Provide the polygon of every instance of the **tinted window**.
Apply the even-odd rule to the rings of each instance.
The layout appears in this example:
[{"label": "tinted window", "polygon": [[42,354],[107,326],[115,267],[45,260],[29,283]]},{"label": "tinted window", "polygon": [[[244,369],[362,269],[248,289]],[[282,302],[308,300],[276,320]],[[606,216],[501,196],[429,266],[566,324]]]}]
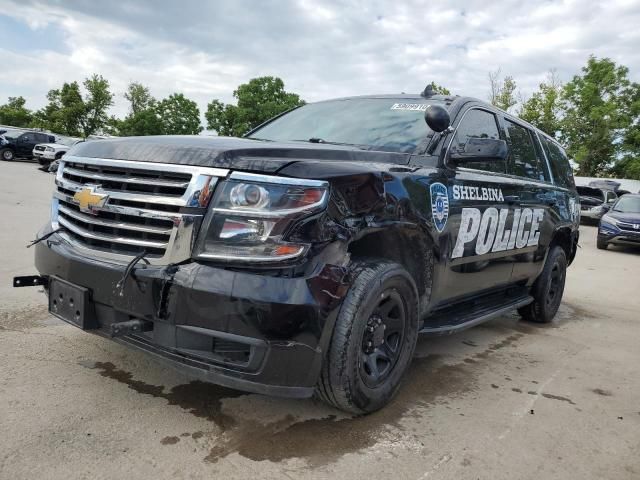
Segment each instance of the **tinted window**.
[{"label": "tinted window", "polygon": [[247,137],[250,138],[280,141],[310,141],[321,143],[338,143],[353,144],[370,149],[394,152],[413,152],[419,143],[426,138],[429,131],[424,119],[425,110],[428,105],[442,103],[436,100],[414,99],[406,100],[390,98],[361,98],[355,99],[336,100],[304,105],[274,120]]},{"label": "tinted window", "polygon": [[[467,143],[470,138],[486,138],[499,139],[500,137],[495,115],[489,112],[482,110],[474,109],[466,112],[461,122],[457,128],[451,147],[451,151],[464,152]],[[474,162],[468,167],[476,169],[499,173],[506,173],[506,164],[504,161],[493,160],[484,162]]]},{"label": "tinted window", "polygon": [[548,179],[545,168],[539,159],[534,142],[531,131],[524,127],[505,119],[505,124],[509,138],[509,148],[510,152],[509,161],[509,173],[521,177],[544,181]]},{"label": "tinted window", "polygon": [[542,145],[549,161],[551,170],[553,175],[554,183],[565,188],[570,188],[575,186],[572,170],[566,153],[560,146],[543,136],[541,136]]},{"label": "tinted window", "polygon": [[35,135],[32,133],[25,133],[21,138],[22,141],[29,143],[35,143]]}]

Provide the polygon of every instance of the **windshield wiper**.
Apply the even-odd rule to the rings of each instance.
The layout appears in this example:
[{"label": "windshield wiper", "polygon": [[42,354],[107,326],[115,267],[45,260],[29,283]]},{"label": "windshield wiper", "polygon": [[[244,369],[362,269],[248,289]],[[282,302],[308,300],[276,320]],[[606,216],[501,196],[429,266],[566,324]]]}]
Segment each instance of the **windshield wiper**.
[{"label": "windshield wiper", "polygon": [[357,144],[340,142],[328,141],[321,138],[316,137],[312,137],[305,140],[300,139],[296,139],[292,141],[296,141],[312,143],[326,144],[342,146],[352,146],[357,147],[363,149],[369,149],[372,147],[369,145]]}]

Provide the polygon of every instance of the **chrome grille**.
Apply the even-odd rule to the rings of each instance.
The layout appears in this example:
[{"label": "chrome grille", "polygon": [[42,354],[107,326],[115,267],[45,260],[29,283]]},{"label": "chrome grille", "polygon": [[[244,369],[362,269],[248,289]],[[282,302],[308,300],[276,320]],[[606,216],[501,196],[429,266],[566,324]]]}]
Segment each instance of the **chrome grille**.
[{"label": "chrome grille", "polygon": [[640,233],[640,227],[636,228],[635,224],[636,225],[640,225],[640,224],[629,223],[618,221],[617,225],[621,230],[625,230],[637,233]]},{"label": "chrome grille", "polygon": [[[84,254],[121,263],[127,262],[136,255],[145,250],[148,262],[160,265],[179,262],[189,258],[195,237],[218,179],[227,175],[229,170],[158,163],[73,157],[67,155],[58,170],[52,210],[52,224],[54,228],[64,227],[61,236]],[[85,189],[103,197],[108,195],[104,204],[84,210],[73,196]]]}]

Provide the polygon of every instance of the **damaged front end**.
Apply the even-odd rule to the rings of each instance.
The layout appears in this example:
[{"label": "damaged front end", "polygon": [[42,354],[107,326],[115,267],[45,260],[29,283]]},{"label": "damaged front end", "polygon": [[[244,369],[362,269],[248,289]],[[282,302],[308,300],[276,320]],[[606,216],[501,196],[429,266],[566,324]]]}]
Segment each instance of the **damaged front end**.
[{"label": "damaged front end", "polygon": [[326,213],[330,193],[328,182],[232,172],[206,168],[66,157],[58,172],[51,223],[40,235],[53,234],[35,245],[37,269],[50,294],[50,311],[67,322],[143,350],[191,374],[225,386],[267,394],[303,397],[312,395],[322,362],[323,352],[348,282],[346,243],[336,240],[335,232],[340,231]]}]

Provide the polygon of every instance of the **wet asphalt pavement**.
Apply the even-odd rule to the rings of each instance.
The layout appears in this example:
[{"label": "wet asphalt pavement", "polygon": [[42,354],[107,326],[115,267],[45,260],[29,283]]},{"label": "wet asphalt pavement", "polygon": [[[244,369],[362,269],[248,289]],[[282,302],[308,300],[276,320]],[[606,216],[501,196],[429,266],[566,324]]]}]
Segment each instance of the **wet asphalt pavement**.
[{"label": "wet asphalt pavement", "polygon": [[315,401],[272,398],[244,393],[193,380],[157,364],[148,356],[69,326],[47,314],[44,294],[36,288],[11,289],[12,276],[34,273],[32,251],[24,248],[48,217],[53,176],[38,171],[33,163],[2,163],[0,261],[0,479],[69,478],[360,478],[459,479],[640,479],[640,250],[616,248],[602,252],[595,249],[595,227],[582,227],[581,249],[568,275],[565,299],[555,322],[548,326],[529,325],[511,314],[453,336],[420,339],[415,361],[398,397],[385,409],[368,417],[352,418]]}]

